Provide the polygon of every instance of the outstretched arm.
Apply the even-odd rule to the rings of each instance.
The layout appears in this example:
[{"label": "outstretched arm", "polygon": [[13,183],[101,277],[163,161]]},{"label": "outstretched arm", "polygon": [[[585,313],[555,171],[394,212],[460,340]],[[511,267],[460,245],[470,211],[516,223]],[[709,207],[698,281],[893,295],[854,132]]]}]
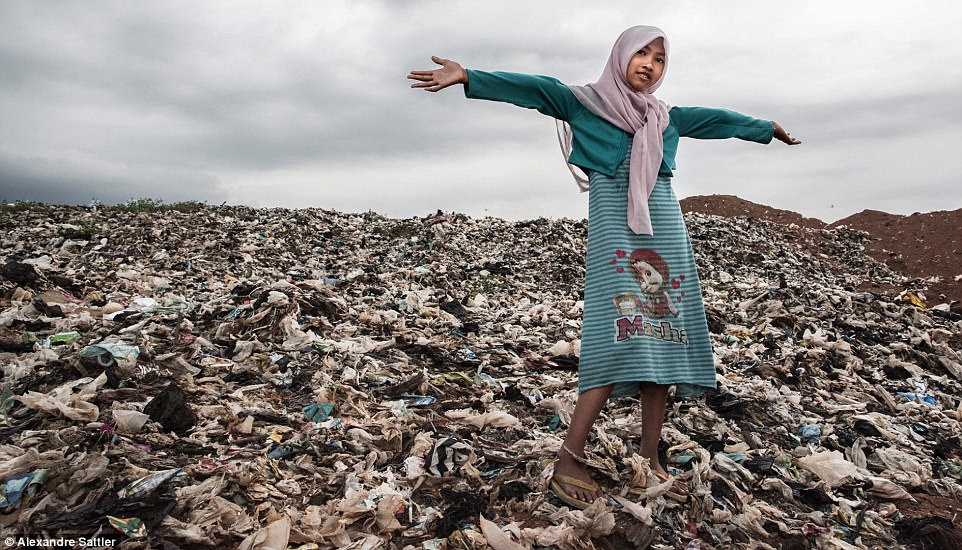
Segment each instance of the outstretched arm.
[{"label": "outstretched arm", "polygon": [[774,132],[774,138],[779,140],[789,145],[796,145],[801,143],[801,141],[794,137],[778,123],[775,121],[771,121]]},{"label": "outstretched arm", "polygon": [[467,84],[468,80],[468,72],[457,62],[436,56],[432,56],[432,61],[437,64],[441,65],[441,68],[431,70],[415,71],[411,71],[407,78],[418,81],[411,85],[412,88],[421,88],[431,92],[436,92],[455,84]]},{"label": "outstretched arm", "polygon": [[776,139],[790,145],[800,145],[801,141],[793,137],[776,121],[754,118],[731,110],[701,107],[681,107],[675,106],[670,111],[671,120],[681,137],[690,137],[698,139],[717,139],[736,138],[766,144]]},{"label": "outstretched arm", "polygon": [[[481,99],[509,103],[526,108],[535,109],[544,114],[560,120],[568,120],[573,111],[582,107],[566,85],[551,77],[505,72],[493,72],[465,69],[457,62],[434,56],[432,60],[442,67],[435,70],[411,71],[407,78],[418,81],[410,87],[436,92],[455,84],[463,84],[465,97],[471,99]],[[769,126],[769,138],[772,131]]]}]

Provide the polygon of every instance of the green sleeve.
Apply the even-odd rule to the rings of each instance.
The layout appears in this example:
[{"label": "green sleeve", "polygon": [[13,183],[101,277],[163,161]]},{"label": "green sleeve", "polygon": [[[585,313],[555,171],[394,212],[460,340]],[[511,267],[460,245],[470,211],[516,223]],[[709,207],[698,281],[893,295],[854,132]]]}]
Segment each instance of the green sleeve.
[{"label": "green sleeve", "polygon": [[729,110],[703,107],[673,107],[670,114],[673,123],[676,127],[680,137],[690,137],[700,139],[715,139],[736,138],[761,143],[768,143],[772,140],[774,132],[772,123],[768,120],[758,119]]},{"label": "green sleeve", "polygon": [[468,82],[464,87],[465,96],[474,99],[481,99],[511,103],[524,108],[535,109],[544,114],[560,120],[569,120],[572,112],[580,105],[565,84],[551,77],[504,72],[488,72],[468,69]]}]

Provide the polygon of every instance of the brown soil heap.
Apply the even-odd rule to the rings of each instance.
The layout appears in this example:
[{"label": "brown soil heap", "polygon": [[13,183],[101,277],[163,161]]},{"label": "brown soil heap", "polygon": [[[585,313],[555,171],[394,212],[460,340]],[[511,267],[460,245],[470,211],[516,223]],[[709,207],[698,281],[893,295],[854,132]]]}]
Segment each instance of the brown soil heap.
[{"label": "brown soil heap", "polygon": [[[813,229],[847,226],[868,233],[871,239],[865,248],[866,253],[899,273],[924,280],[924,301],[930,306],[949,302],[954,311],[962,309],[962,245],[959,235],[962,224],[962,209],[914,214],[907,216],[867,210],[829,224],[814,218],[807,218],[797,213],[754,203],[731,195],[691,196],[680,201],[685,212],[697,212],[728,217],[744,216]],[[900,291],[883,285],[868,286],[877,291]]]}]

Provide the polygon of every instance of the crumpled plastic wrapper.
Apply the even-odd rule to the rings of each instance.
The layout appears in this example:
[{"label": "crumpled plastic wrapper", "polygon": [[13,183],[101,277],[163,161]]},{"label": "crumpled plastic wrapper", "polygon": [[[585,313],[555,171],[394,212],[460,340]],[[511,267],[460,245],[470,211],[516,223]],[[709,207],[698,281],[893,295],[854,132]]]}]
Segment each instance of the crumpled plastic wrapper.
[{"label": "crumpled plastic wrapper", "polygon": [[585,461],[606,495],[586,510],[573,510],[545,489],[576,399],[586,232],[584,220],[478,220],[447,212],[397,221],[369,213],[203,206],[186,213],[173,209],[142,213],[99,207],[37,207],[0,218],[4,264],[0,270],[0,531],[110,537],[127,547],[362,549],[687,548],[949,548],[958,541],[962,491],[962,319],[948,308],[926,307],[925,282],[903,277],[863,254],[868,235],[851,229],[809,229],[752,219],[687,214],[716,357],[718,390],[701,396],[671,395],[661,451],[675,480],[660,481],[639,454],[642,421],[636,397],[610,401],[589,437]]}]

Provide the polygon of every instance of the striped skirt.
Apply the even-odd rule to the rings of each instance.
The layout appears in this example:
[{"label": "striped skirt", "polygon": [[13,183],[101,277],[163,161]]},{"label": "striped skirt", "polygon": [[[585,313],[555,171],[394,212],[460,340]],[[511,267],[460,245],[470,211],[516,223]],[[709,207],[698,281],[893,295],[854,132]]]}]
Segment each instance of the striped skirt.
[{"label": "striped skirt", "polygon": [[585,300],[579,374],[579,392],[614,383],[613,396],[637,394],[640,382],[677,385],[678,394],[696,394],[715,387],[715,369],[699,280],[690,240],[678,201],[668,177],[659,177],[648,201],[654,236],[634,234],[627,226],[628,163],[626,159],[612,178],[594,171],[590,178]]}]

